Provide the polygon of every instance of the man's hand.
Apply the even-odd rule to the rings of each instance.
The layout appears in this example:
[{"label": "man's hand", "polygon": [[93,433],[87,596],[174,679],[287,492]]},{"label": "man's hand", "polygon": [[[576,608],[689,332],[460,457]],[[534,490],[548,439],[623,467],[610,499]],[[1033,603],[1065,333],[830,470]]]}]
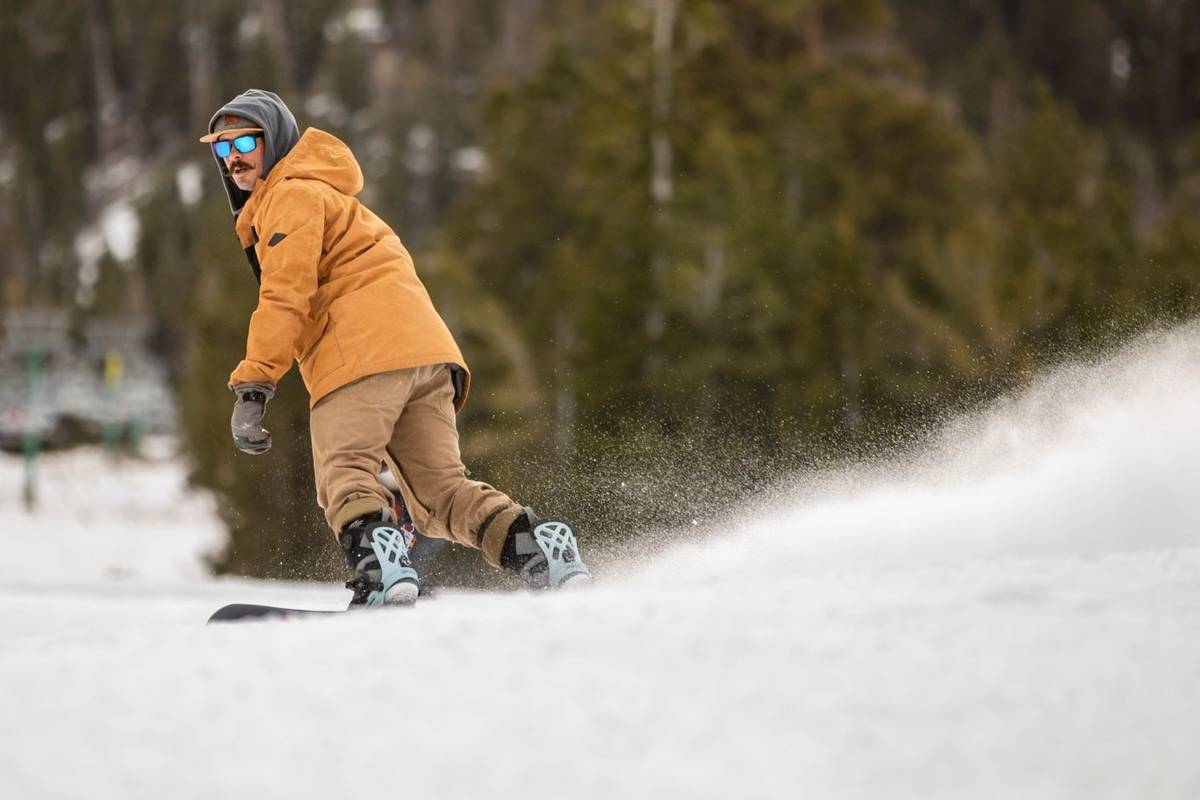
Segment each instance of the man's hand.
[{"label": "man's hand", "polygon": [[275,388],[272,384],[251,382],[233,385],[229,387],[237,396],[231,420],[231,429],[235,446],[244,453],[255,455],[267,452],[271,446],[271,437],[269,432],[261,426],[267,402],[274,396]]}]

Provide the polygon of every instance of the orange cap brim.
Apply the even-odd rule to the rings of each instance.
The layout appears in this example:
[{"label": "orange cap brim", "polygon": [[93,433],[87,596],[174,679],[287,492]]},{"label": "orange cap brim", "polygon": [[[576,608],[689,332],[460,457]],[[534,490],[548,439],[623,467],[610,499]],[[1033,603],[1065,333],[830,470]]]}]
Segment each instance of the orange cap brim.
[{"label": "orange cap brim", "polygon": [[238,136],[250,133],[262,133],[264,129],[256,127],[249,127],[245,128],[232,128],[208,134],[198,139],[202,143],[211,143],[216,141],[222,137],[228,135]]}]

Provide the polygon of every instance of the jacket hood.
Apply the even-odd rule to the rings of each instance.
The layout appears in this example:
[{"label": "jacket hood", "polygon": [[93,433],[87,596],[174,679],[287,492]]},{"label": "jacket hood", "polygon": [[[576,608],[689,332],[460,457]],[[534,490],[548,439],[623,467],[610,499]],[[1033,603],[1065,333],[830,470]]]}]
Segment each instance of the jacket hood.
[{"label": "jacket hood", "polygon": [[362,190],[364,182],[362,171],[348,146],[335,136],[315,128],[308,128],[288,154],[276,163],[269,178],[257,182],[253,194],[246,193],[247,199],[237,214],[235,228],[244,249],[256,241],[252,226],[259,203],[264,202],[274,188],[288,180],[296,179],[313,180],[323,182],[342,195],[353,198]]},{"label": "jacket hood", "polygon": [[324,131],[309,127],[286,157],[278,162],[269,182],[271,184],[288,179],[299,178],[322,181],[341,193],[351,196],[357,195],[363,188],[364,178],[360,167],[348,146],[335,136]]},{"label": "jacket hood", "polygon": [[[218,121],[224,114],[234,114],[250,121],[263,129],[264,157],[261,179],[265,180],[273,167],[295,147],[300,138],[300,132],[294,116],[279,96],[270,91],[251,89],[242,93],[216,111],[210,120],[208,127],[209,134],[213,132]],[[214,153],[213,157],[218,167],[230,204],[232,213],[237,217],[251,193],[237,187],[228,175],[222,162]]]}]

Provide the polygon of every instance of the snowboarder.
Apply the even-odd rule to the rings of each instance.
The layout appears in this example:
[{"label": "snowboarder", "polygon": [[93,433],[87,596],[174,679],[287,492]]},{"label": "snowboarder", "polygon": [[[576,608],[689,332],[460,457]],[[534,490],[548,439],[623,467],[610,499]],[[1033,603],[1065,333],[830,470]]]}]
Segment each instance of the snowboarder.
[{"label": "snowboarder", "polygon": [[310,127],[302,135],[288,106],[273,92],[249,89],[218,109],[200,141],[210,145],[234,214],[236,232],[260,284],[257,307],[250,318],[246,354],[228,379],[236,398],[231,423],[235,446],[244,453],[265,454],[272,442],[261,421],[278,382],[296,360],[310,397],[310,424],[317,498],[356,578],[346,585],[355,591],[350,607],[413,602],[420,586],[393,508],[392,496],[378,476],[385,463],[399,483],[404,502],[420,532],[481,550],[490,565],[519,573],[531,588],[555,588],[590,579],[570,525],[559,519],[541,519],[492,486],[468,479],[461,459],[455,415],[467,400],[471,377],[460,350],[417,275],[411,257],[395,233],[357,199],[364,177],[350,149],[334,135]]}]

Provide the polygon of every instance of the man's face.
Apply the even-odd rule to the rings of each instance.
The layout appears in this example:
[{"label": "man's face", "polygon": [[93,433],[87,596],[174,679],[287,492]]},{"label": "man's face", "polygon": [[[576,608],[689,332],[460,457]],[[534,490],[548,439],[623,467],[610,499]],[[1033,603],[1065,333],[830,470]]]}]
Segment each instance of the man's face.
[{"label": "man's face", "polygon": [[[262,175],[263,149],[261,137],[255,137],[255,147],[251,152],[243,153],[232,147],[229,156],[223,159],[224,164],[233,182],[244,191],[252,191],[256,180]],[[236,135],[220,136],[221,141],[231,141],[237,137]]]}]

